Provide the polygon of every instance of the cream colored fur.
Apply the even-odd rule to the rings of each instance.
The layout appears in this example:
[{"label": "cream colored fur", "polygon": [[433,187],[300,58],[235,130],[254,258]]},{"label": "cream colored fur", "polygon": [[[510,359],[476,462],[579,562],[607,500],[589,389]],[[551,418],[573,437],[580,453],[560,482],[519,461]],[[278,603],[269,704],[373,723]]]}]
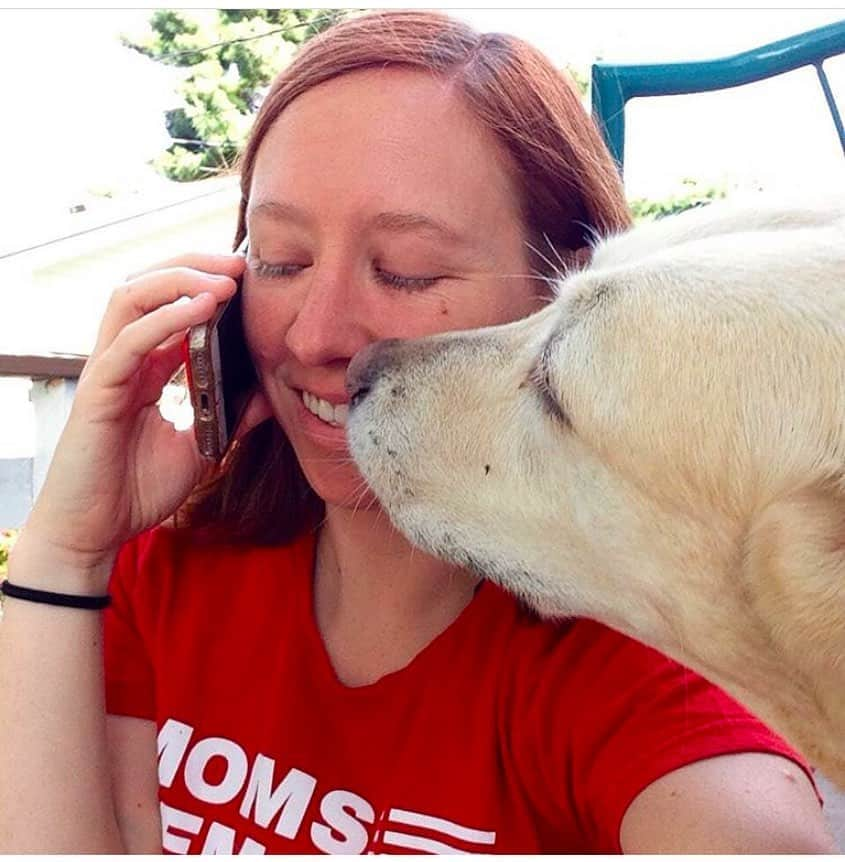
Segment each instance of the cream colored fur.
[{"label": "cream colored fur", "polygon": [[598,244],[589,268],[561,279],[556,300],[532,317],[509,325],[409,342],[383,342],[368,349],[350,366],[349,385],[361,390],[347,426],[353,455],[395,524],[423,549],[484,573],[549,616],[590,616],[653,646],[721,685],[779,731],[841,786],[845,786],[845,195],[837,201],[799,205],[770,203],[718,204],[650,224]]}]

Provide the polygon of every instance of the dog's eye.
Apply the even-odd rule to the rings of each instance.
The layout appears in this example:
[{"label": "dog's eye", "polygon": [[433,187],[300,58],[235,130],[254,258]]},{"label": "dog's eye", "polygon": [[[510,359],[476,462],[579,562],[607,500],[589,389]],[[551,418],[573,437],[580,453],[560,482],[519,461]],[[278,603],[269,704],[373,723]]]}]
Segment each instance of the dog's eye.
[{"label": "dog's eye", "polygon": [[564,423],[567,427],[571,428],[571,422],[560,403],[550,377],[552,357],[554,342],[550,341],[546,344],[531,373],[529,378],[533,389],[538,395],[546,412],[555,419]]}]

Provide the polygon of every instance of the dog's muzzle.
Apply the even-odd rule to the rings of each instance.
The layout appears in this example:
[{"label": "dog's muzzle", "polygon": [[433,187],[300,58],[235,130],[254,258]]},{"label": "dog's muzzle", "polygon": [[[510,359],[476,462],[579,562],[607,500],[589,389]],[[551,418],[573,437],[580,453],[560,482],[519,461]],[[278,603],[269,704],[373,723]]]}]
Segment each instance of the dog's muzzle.
[{"label": "dog's muzzle", "polygon": [[351,361],[347,369],[345,384],[346,390],[350,397],[350,407],[353,408],[365,398],[376,381],[385,370],[397,361],[401,343],[401,339],[385,339],[371,344],[357,352]]}]

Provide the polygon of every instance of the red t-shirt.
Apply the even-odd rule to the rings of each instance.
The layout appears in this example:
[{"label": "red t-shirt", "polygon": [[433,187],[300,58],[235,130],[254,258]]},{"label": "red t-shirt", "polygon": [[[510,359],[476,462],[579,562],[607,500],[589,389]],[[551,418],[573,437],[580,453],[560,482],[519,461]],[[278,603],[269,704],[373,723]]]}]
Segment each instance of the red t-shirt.
[{"label": "red t-shirt", "polygon": [[313,536],[306,536],[291,546],[269,548],[195,544],[186,534],[159,528],[126,545],[111,580],[114,604],[105,617],[108,712],[156,720],[164,851],[187,853],[385,853],[473,851],[495,853],[618,852],[620,820],[632,799],[656,778],[687,763],[717,754],[755,750],[794,756],[788,746],[718,689],[656,652],[591,621],[543,622],[489,582],[484,582],[458,619],[402,669],[364,687],[348,688],[336,679],[316,625],[312,607]]}]

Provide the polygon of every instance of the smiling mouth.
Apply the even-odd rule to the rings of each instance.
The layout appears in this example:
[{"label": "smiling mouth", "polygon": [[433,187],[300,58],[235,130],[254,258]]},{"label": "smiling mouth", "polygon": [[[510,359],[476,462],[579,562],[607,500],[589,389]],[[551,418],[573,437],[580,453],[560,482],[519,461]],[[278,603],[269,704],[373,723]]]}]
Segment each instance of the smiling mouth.
[{"label": "smiling mouth", "polygon": [[303,389],[300,393],[302,402],[306,409],[326,423],[335,427],[345,427],[349,409],[348,404],[333,405],[328,402]]}]

